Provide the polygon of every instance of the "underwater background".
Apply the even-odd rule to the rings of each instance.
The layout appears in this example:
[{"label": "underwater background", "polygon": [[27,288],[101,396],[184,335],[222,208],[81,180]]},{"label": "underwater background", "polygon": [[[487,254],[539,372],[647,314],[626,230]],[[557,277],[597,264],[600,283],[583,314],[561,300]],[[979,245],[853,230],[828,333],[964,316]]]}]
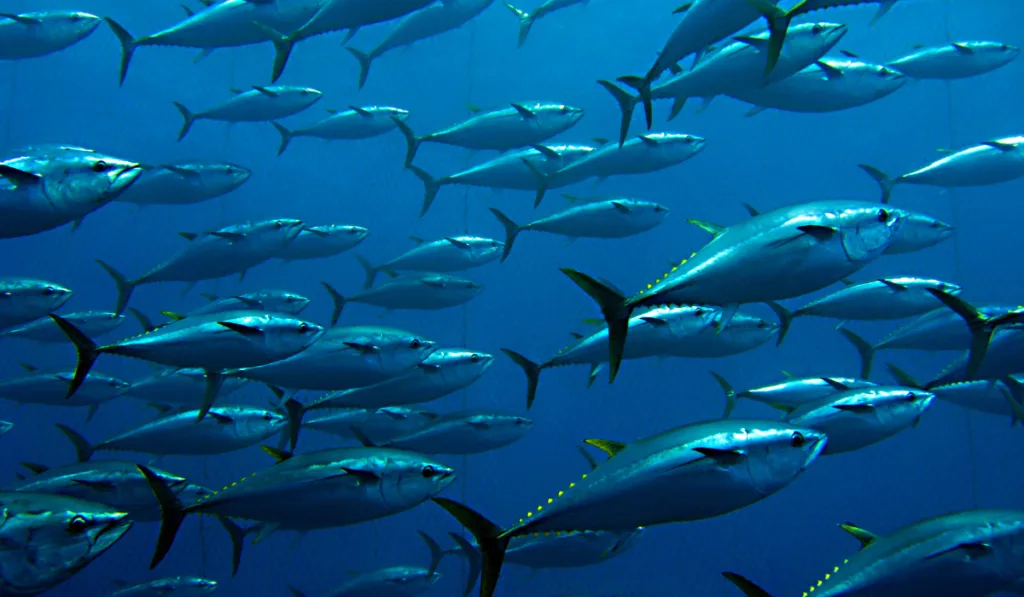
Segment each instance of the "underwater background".
[{"label": "underwater background", "polygon": [[[537,360],[554,353],[600,313],[557,269],[564,266],[599,274],[626,290],[640,287],[707,242],[708,234],[685,221],[694,218],[729,225],[747,217],[743,201],[762,210],[823,197],[877,199],[878,187],[855,164],[870,163],[890,172],[905,172],[942,148],[955,148],[1023,131],[1024,60],[971,80],[912,82],[891,96],[859,108],[824,115],[769,111],[745,118],[749,106],[723,96],[698,115],[696,101],[668,124],[658,104],[655,129],[705,136],[708,148],[685,164],[650,174],[583,183],[551,193],[534,213],[531,192],[443,187],[432,210],[420,219],[423,186],[402,164],[406,145],[398,131],[356,142],[299,139],[277,157],[278,135],[268,123],[199,122],[181,143],[174,141],[181,122],[172,100],[197,109],[229,98],[229,89],[268,83],[272,53],[270,44],[218,50],[194,65],[192,49],[139,48],[123,88],[117,86],[119,43],[105,26],[78,45],[43,58],[0,64],[0,135],[6,151],[38,142],[81,145],[150,164],[214,158],[251,168],[253,179],[229,195],[191,206],[112,205],[89,216],[74,234],[65,228],[0,244],[0,273],[49,279],[74,289],[73,309],[110,309],[117,295],[95,258],[134,275],[182,248],[179,231],[199,232],[247,220],[287,217],[313,224],[352,224],[370,228],[370,237],[356,249],[328,259],[259,265],[244,278],[203,282],[183,298],[178,284],[149,285],[136,292],[132,305],[144,312],[185,311],[205,304],[200,291],[223,295],[265,288],[289,289],[314,299],[303,315],[326,325],[332,307],[321,280],[344,292],[360,289],[364,275],[353,251],[377,263],[413,247],[410,236],[430,239],[465,233],[503,239],[503,230],[486,208],[497,207],[519,222],[565,206],[561,192],[582,196],[619,194],[658,202],[672,209],[664,224],[641,235],[618,240],[582,239],[571,244],[556,235],[525,235],[508,261],[475,269],[468,275],[486,289],[467,305],[441,311],[404,311],[378,318],[379,308],[348,305],[341,322],[387,325],[416,331],[444,346],[464,346],[496,355],[496,364],[477,384],[428,406],[437,412],[477,406],[525,414],[523,373],[498,350],[506,346]],[[775,496],[721,518],[649,529],[631,551],[596,567],[536,572],[507,566],[499,595],[737,595],[720,571],[738,570],[779,592],[796,590],[857,548],[836,524],[847,521],[884,533],[925,517],[975,507],[1024,508],[1021,431],[1003,419],[937,401],[919,426],[866,449],[829,458]],[[584,120],[554,141],[582,142],[618,134],[619,107],[594,81],[616,74],[642,74],[672,27],[677,0],[592,0],[541,20],[518,50],[516,18],[498,1],[466,26],[377,59],[365,88],[357,90],[358,66],[333,33],[300,43],[279,83],[312,86],[325,93],[318,106],[283,121],[286,126],[314,121],[326,109],[382,103],[410,110],[410,127],[423,133],[465,118],[468,104],[489,108],[530,100],[555,101],[586,108]],[[499,523],[508,522],[588,469],[575,447],[590,437],[628,442],[681,424],[720,417],[724,398],[709,369],[743,389],[781,380],[783,375],[857,375],[859,356],[826,319],[798,319],[785,342],[723,359],[629,360],[612,386],[604,371],[589,390],[584,367],[547,370],[530,415],[537,425],[521,442],[489,453],[438,459],[458,470],[458,480],[443,495],[469,503]],[[429,557],[415,531],[424,530],[448,546],[447,531],[464,532],[440,508],[429,504],[383,520],[296,536],[281,532],[245,549],[238,577],[230,578],[230,546],[219,524],[190,518],[168,559],[154,573],[147,570],[158,525],[142,522],[104,556],[51,594],[57,596],[106,595],[114,578],[133,582],[174,574],[195,574],[219,580],[219,595],[286,595],[290,584],[311,596],[325,594],[357,572],[399,564],[426,565]],[[918,253],[888,256],[853,276],[858,281],[893,275],[928,276],[959,283],[971,302],[1017,304],[1023,295],[1020,203],[1024,181],[944,192],[931,187],[901,187],[894,202],[956,226],[954,239]],[[811,14],[812,19],[849,24],[850,30],[838,47],[881,62],[948,39],[988,39],[1024,46],[1024,4],[1018,0],[905,0],[872,26],[873,5]],[[97,441],[153,415],[140,401],[120,400],[105,404],[87,425],[82,410],[0,404],[0,417],[16,424],[0,443],[0,480],[12,480],[21,460],[55,465],[73,462],[75,452],[53,423],[66,423]],[[3,12],[67,8],[115,18],[134,34],[156,31],[184,17],[179,2],[160,0],[0,0]],[[219,487],[271,462],[264,452],[252,448],[209,458],[170,456],[162,465],[210,487]],[[74,348],[0,339],[0,377],[18,377],[23,362],[48,370],[73,367]],[[921,379],[931,379],[952,360],[951,353],[891,351],[877,357],[875,379],[891,361]],[[421,149],[416,163],[435,176],[457,171],[492,154],[430,144]],[[463,561],[452,557],[441,564],[442,579],[427,595],[462,595]],[[130,381],[153,373],[143,362],[104,357],[97,369]],[[350,45],[371,49],[394,22],[360,30]],[[263,386],[251,383],[231,398],[265,405],[273,396]],[[888,333],[896,324],[855,322],[851,327],[871,341]],[[338,445],[337,438],[305,431],[300,452]],[[742,400],[736,414],[775,418],[775,410]],[[634,115],[633,135],[642,130],[642,116]],[[747,308],[773,319],[766,306]],[[519,0],[528,11],[538,0]]]}]

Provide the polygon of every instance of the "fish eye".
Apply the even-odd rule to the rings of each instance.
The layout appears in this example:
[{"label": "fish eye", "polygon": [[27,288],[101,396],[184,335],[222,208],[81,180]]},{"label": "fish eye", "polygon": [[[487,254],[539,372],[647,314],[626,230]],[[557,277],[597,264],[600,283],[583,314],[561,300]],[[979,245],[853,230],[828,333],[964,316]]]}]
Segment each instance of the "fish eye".
[{"label": "fish eye", "polygon": [[435,476],[438,472],[434,467],[430,465],[425,465],[422,470],[421,473],[423,477],[429,479]]},{"label": "fish eye", "polygon": [[696,316],[700,316],[704,314],[704,309],[700,307],[698,307],[694,309],[694,315]]},{"label": "fish eye", "polygon": [[48,286],[43,289],[43,294],[48,296],[56,293],[56,289],[52,286]]},{"label": "fish eye", "polygon": [[759,320],[757,324],[757,327],[762,329],[766,327],[767,327],[767,322],[763,320]]},{"label": "fish eye", "polygon": [[76,14],[72,14],[70,18],[71,21],[76,22],[82,20],[82,19],[81,15]]},{"label": "fish eye", "polygon": [[799,432],[794,432],[791,437],[791,445],[796,448],[800,448],[806,444],[806,440],[803,434]]},{"label": "fish eye", "polygon": [[906,398],[907,401],[913,401],[917,399],[917,396],[912,392],[908,392],[905,398]]},{"label": "fish eye", "polygon": [[262,418],[266,421],[271,421],[273,420],[273,416],[270,412],[265,412]]},{"label": "fish eye", "polygon": [[475,363],[480,361],[480,356],[477,354],[472,354],[470,358],[471,362]]},{"label": "fish eye", "polygon": [[280,229],[284,227],[284,223],[280,221],[276,221],[274,225],[276,229]]},{"label": "fish eye", "polygon": [[86,531],[88,527],[88,521],[82,515],[76,515],[67,523],[67,531],[72,534],[79,534]]},{"label": "fish eye", "polygon": [[888,211],[884,209],[879,209],[877,216],[879,222],[883,223],[889,220],[889,215]]},{"label": "fish eye", "polygon": [[298,330],[301,335],[310,331],[310,327],[307,323],[303,322],[298,325]]},{"label": "fish eye", "polygon": [[92,171],[99,173],[105,172],[108,168],[108,164],[104,161],[101,160],[96,162],[92,166]]},{"label": "fish eye", "polygon": [[815,34],[819,34],[824,30],[823,26],[819,24],[815,24],[812,28],[812,33]]},{"label": "fish eye", "polygon": [[224,171],[229,174],[230,174],[233,172],[233,168],[230,166],[225,166]]},{"label": "fish eye", "polygon": [[416,349],[422,346],[422,342],[418,339],[414,338],[410,343],[410,348],[415,349]]}]

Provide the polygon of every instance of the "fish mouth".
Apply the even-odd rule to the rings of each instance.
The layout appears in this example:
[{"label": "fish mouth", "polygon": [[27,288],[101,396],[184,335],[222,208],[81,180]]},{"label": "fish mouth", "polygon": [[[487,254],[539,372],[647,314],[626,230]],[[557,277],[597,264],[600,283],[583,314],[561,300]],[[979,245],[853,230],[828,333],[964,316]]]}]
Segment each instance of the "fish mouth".
[{"label": "fish mouth", "polygon": [[113,512],[104,516],[109,519],[106,525],[97,532],[92,548],[100,553],[104,551],[114,544],[130,530],[134,523],[128,518],[130,514],[121,512]]},{"label": "fish mouth", "polygon": [[137,163],[133,163],[127,165],[119,170],[114,177],[114,185],[122,188],[122,190],[126,189],[136,181],[143,172],[143,166]]}]

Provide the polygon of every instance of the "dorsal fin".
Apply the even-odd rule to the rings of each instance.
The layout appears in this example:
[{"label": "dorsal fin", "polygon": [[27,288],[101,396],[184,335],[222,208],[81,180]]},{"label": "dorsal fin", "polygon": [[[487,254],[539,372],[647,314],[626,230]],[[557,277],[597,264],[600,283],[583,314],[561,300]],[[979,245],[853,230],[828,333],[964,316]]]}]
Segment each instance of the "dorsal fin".
[{"label": "dorsal fin", "polygon": [[626,444],[610,440],[596,439],[587,439],[583,441],[589,445],[593,446],[606,452],[612,458],[628,446]]},{"label": "dorsal fin", "polygon": [[288,451],[269,446],[261,445],[260,447],[268,454],[274,458],[279,463],[292,458],[294,454]]},{"label": "dorsal fin", "polygon": [[875,534],[856,526],[851,523],[844,523],[839,525],[841,529],[849,533],[861,543],[861,549],[868,547],[870,545],[877,540],[878,536]]}]

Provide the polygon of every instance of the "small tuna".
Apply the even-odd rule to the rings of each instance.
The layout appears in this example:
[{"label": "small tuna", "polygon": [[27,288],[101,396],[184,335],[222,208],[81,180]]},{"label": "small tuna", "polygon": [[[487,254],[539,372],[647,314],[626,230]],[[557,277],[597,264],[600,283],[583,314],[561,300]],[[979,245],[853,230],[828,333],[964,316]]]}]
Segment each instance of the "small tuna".
[{"label": "small tuna", "polygon": [[304,227],[297,237],[292,240],[282,251],[274,256],[285,262],[298,260],[319,259],[333,256],[349,250],[353,248],[365,240],[369,234],[369,230],[359,226],[343,225],[336,224],[332,225],[312,226]]},{"label": "small tuna", "polygon": [[[1,330],[0,337],[7,338],[18,338],[41,343],[66,343],[67,337],[51,318],[46,316],[18,326]],[[63,318],[91,337],[97,337],[109,333],[120,326],[125,320],[126,316],[104,311],[87,311],[63,314]]]},{"label": "small tuna", "polygon": [[372,138],[386,133],[396,128],[398,124],[408,118],[409,114],[406,110],[388,106],[352,106],[346,111],[328,110],[330,116],[311,125],[297,129],[289,129],[276,122],[271,123],[281,136],[281,141],[277,155],[281,156],[295,137],[310,137],[331,140],[354,140]]},{"label": "small tuna", "polygon": [[56,283],[32,278],[5,277],[0,279],[0,330],[13,332],[12,328],[37,321],[60,308],[70,299],[73,294],[71,290]]},{"label": "small tuna", "polygon": [[791,377],[779,383],[737,392],[725,378],[714,372],[710,372],[725,393],[726,405],[723,418],[728,418],[734,409],[739,398],[746,398],[785,411],[789,411],[806,404],[834,394],[852,389],[858,389],[879,385],[867,380],[854,378],[828,376],[799,378]]},{"label": "small tuna", "polygon": [[[524,417],[494,411],[478,410],[468,410],[441,415],[428,425],[410,434],[391,439],[381,446],[429,454],[448,454],[461,455],[482,453],[504,447],[522,439],[533,428],[533,421]],[[365,445],[372,447],[378,445],[367,439]]]},{"label": "small tuna", "polygon": [[7,13],[0,15],[0,60],[16,60],[40,57],[65,49],[87,38],[98,26],[102,21],[99,17],[85,12],[52,10],[43,12]]},{"label": "small tuna", "polygon": [[293,115],[305,110],[321,99],[323,93],[313,88],[289,86],[254,86],[251,90],[243,91],[237,90],[235,96],[220,104],[200,112],[193,112],[180,103],[174,102],[184,121],[177,140],[181,141],[188,133],[197,120],[217,120],[229,122],[260,122],[271,121]]},{"label": "small tuna", "polygon": [[326,282],[321,282],[333,299],[334,307],[331,320],[334,326],[344,308],[349,302],[358,302],[383,308],[387,311],[398,310],[439,310],[461,305],[471,300],[483,290],[483,286],[471,280],[440,273],[418,273],[400,275],[384,283],[347,297],[341,294]]},{"label": "small tuna", "polygon": [[145,169],[136,182],[126,191],[117,197],[116,201],[141,205],[189,205],[203,202],[226,194],[242,186],[251,177],[251,171],[241,166],[224,162],[197,161],[174,164],[169,164]]},{"label": "small tuna", "polygon": [[466,270],[484,265],[497,259],[504,246],[501,242],[488,238],[469,236],[458,236],[429,241],[413,237],[416,247],[376,267],[364,259],[358,258],[366,271],[365,290],[372,287],[378,272],[385,272],[395,278],[398,271],[407,271],[429,273],[442,272],[446,273]]},{"label": "small tuna", "polygon": [[910,54],[887,63],[887,65],[911,77],[921,79],[941,79],[946,80],[972,77],[987,73],[1002,67],[1015,60],[1020,55],[1020,49],[1004,43],[988,41],[960,41],[933,47],[920,47]]},{"label": "small tuna", "polygon": [[176,576],[163,578],[134,585],[120,581],[113,581],[117,590],[108,597],[198,597],[211,594],[218,588],[218,584],[215,580],[191,576]]}]

